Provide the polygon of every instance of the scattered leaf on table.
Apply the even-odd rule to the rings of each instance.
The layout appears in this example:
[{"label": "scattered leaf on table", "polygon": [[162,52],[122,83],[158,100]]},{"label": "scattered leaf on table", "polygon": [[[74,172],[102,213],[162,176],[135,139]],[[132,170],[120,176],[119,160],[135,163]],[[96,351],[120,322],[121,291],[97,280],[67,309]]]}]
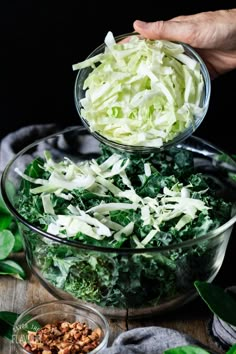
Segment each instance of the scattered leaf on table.
[{"label": "scattered leaf on table", "polygon": [[32,320],[31,321],[32,317],[31,315],[28,315],[24,317],[25,321],[24,325],[22,325],[22,328],[26,333],[27,336],[28,331],[32,331],[35,332],[40,329],[42,328],[42,324],[41,326],[36,320]]},{"label": "scattered leaf on table", "polygon": [[202,348],[197,346],[191,345],[185,345],[187,346],[182,346],[174,348],[171,348],[164,351],[164,354],[209,354],[209,352]]},{"label": "scattered leaf on table", "polygon": [[0,231],[4,231],[2,230],[9,228],[10,225],[12,221],[12,217],[10,215],[4,214],[0,214]]},{"label": "scattered leaf on table", "polygon": [[7,181],[6,184],[6,190],[8,197],[12,203],[13,201],[14,203],[14,198],[16,193],[16,189],[13,183],[9,181]]},{"label": "scattered leaf on table", "polygon": [[0,231],[0,260],[2,260],[8,257],[12,250],[14,246],[15,240],[14,236],[11,231],[7,230],[2,230],[4,231]]},{"label": "scattered leaf on table", "polygon": [[[19,314],[12,312],[4,311],[0,311],[0,336],[6,338],[10,340],[12,340],[13,331],[13,327],[17,318],[18,318]],[[25,335],[27,339],[27,332],[30,331],[36,331],[42,327],[37,321],[33,320],[29,322],[26,322],[24,326],[23,327],[23,324],[21,329],[25,331]],[[25,319],[28,321],[32,318],[29,314]]]},{"label": "scattered leaf on table", "polygon": [[14,261],[10,260],[4,260],[0,261],[0,275],[9,275],[18,279],[24,280],[26,277],[25,271],[24,270],[19,264]]},{"label": "scattered leaf on table", "polygon": [[18,252],[23,250],[23,242],[22,237],[18,229],[18,227],[15,231],[14,229],[13,235],[14,233],[15,241],[14,246],[12,250],[12,252]]},{"label": "scattered leaf on table", "polygon": [[0,311],[0,336],[6,338],[10,340],[12,340],[12,334],[13,326],[16,320],[19,315],[17,313],[5,311]]},{"label": "scattered leaf on table", "polygon": [[228,354],[236,354],[236,344],[235,344],[225,353]]},{"label": "scattered leaf on table", "polygon": [[229,293],[225,292],[222,288],[211,283],[206,282],[202,281],[195,281],[194,284],[199,294],[208,306],[210,310],[222,320],[236,327],[236,300]]},{"label": "scattered leaf on table", "polygon": [[1,192],[0,194],[0,213],[3,214],[10,215],[10,213],[5,204],[2,197]]},{"label": "scattered leaf on table", "polygon": [[12,326],[13,326],[16,320],[19,315],[17,313],[6,311],[0,311],[0,320],[1,320]]}]

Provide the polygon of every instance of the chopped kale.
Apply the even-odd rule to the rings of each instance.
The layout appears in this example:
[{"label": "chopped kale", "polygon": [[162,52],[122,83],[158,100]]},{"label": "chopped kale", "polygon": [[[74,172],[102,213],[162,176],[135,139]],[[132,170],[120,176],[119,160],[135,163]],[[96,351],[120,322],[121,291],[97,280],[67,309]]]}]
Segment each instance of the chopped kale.
[{"label": "chopped kale", "polygon": [[[34,255],[36,265],[49,283],[71,294],[78,299],[106,306],[125,308],[156,305],[181,293],[181,289],[191,289],[195,280],[211,277],[214,272],[215,250],[206,239],[187,247],[182,247],[182,242],[196,239],[225,223],[231,216],[232,204],[217,196],[217,184],[208,176],[194,170],[193,154],[188,151],[176,148],[144,156],[126,153],[114,157],[114,161],[103,175],[100,166],[108,163],[108,159],[118,154],[115,149],[102,145],[101,154],[93,163],[92,171],[99,171],[97,175],[89,174],[89,165],[78,165],[79,172],[85,169],[84,180],[90,178],[88,186],[84,188],[80,186],[74,187],[70,179],[66,180],[66,167],[70,167],[70,177],[75,172],[67,160],[56,165],[54,172],[51,163],[49,168],[44,160],[37,158],[29,165],[24,173],[32,178],[50,181],[61,180],[61,188],[52,184],[42,184],[41,193],[36,188],[40,183],[23,177],[21,186],[17,198],[17,209],[22,216],[35,226],[45,231],[51,230],[55,235],[75,242],[74,246],[48,240],[33,232],[25,231],[25,236],[28,252]],[[120,208],[109,209],[100,215],[98,207],[120,205]],[[143,252],[135,253],[118,251],[132,248],[143,248]],[[69,227],[66,223],[74,223],[75,232],[70,234]],[[107,237],[104,236],[101,224],[106,226]],[[159,251],[162,247],[169,247],[180,244],[179,246]],[[117,161],[117,173],[112,172]],[[98,233],[93,237],[93,233],[96,226]],[[44,199],[49,193],[50,199]],[[59,228],[60,217],[62,223]],[[76,229],[78,221],[80,226]]]}]

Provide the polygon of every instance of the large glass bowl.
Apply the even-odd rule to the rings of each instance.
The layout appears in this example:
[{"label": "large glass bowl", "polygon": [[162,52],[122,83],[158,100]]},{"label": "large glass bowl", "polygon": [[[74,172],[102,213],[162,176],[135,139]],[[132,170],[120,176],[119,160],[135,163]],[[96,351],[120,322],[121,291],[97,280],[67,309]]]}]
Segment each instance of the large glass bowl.
[{"label": "large glass bowl", "polygon": [[[159,146],[155,143],[150,144],[150,146],[143,146],[142,142],[135,145],[131,145],[129,138],[127,138],[127,143],[121,143],[115,136],[113,139],[109,138],[107,132],[96,130],[84,116],[83,111],[83,105],[81,100],[86,96],[87,89],[84,88],[85,81],[89,75],[93,70],[97,63],[92,66],[83,68],[78,71],[75,82],[74,91],[74,99],[76,108],[80,118],[84,126],[100,141],[115,148],[122,150],[120,151],[149,152],[157,150],[167,148],[181,142],[191,135],[192,135],[202,122],[208,110],[211,92],[211,82],[208,70],[203,60],[193,48],[187,44],[180,42],[175,42],[175,43],[183,46],[184,52],[185,55],[197,62],[200,67],[200,71],[203,81],[203,86],[200,99],[199,106],[201,110],[193,116],[191,121],[188,125],[184,124],[177,134],[175,134],[174,137],[164,142],[163,145]],[[94,50],[86,59],[90,59],[104,52],[106,47],[105,43],[103,43]],[[135,33],[128,33],[115,37],[116,43],[127,39],[128,37],[138,35]],[[106,100],[102,105],[108,110],[109,110],[116,104],[108,100],[107,107],[106,106]],[[171,90],[179,92],[183,89],[173,84]],[[154,119],[150,117],[150,129],[155,127]],[[182,125],[179,120],[181,118],[176,118],[175,126]],[[145,129],[144,128],[145,122],[140,127],[140,134],[142,134]],[[154,118],[158,120],[159,118],[157,113]],[[107,125],[110,121],[108,115],[107,117]],[[188,90],[186,82],[184,90]],[[106,117],[106,111],[104,107],[104,117]],[[113,124],[119,123],[119,118]],[[121,83],[121,90],[125,89]],[[126,120],[131,121],[133,120],[126,117]],[[155,100],[159,100],[158,95]],[[94,104],[94,109],[96,112],[96,108]],[[174,64],[172,69],[175,70]],[[164,130],[163,127],[158,129]],[[136,121],[140,119],[136,117]]]},{"label": "large glass bowl", "polygon": [[[14,171],[18,167],[22,172],[25,167],[32,159],[43,155],[44,150],[48,150],[57,162],[65,156],[76,162],[94,159],[100,155],[100,143],[83,127],[72,127],[35,142],[28,146],[16,155],[14,159],[9,162],[3,173],[1,183],[3,198],[8,208],[18,221],[23,238],[26,256],[29,267],[47,290],[59,299],[75,299],[80,302],[92,305],[105,315],[116,318],[128,315],[132,317],[146,316],[172,310],[192,300],[196,295],[193,282],[197,280],[212,281],[218,273],[224,259],[226,249],[236,218],[234,209],[228,221],[213,231],[199,237],[176,244],[153,248],[109,248],[87,245],[80,242],[58,237],[43,231],[26,220],[19,212],[14,195],[10,186],[14,185],[17,191],[22,178]],[[221,165],[215,163],[215,157],[223,152],[200,138],[193,136],[186,140],[182,146],[178,144],[177,149],[189,150],[193,151],[194,157],[195,170],[208,175],[217,186],[219,196],[224,196],[225,200],[234,201],[236,196],[234,186],[228,183],[228,174]],[[64,285],[70,283],[70,277],[77,280],[69,288]],[[144,269],[148,269],[149,277],[145,275]],[[92,292],[90,286],[94,287]]]}]

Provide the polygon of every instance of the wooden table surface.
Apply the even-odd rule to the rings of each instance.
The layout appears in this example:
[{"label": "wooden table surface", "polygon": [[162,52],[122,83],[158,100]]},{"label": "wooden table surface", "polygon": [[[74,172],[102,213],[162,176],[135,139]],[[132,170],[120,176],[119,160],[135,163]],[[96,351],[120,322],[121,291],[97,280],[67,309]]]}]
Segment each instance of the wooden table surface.
[{"label": "wooden table surface", "polygon": [[[208,333],[208,325],[212,315],[205,303],[199,297],[176,311],[160,315],[147,319],[126,321],[122,319],[117,320],[107,318],[110,324],[111,332],[109,344],[121,333],[129,329],[147,326],[160,326],[178,330],[194,337],[215,351],[221,353],[220,349],[214,343]],[[28,270],[28,278],[24,281],[15,279],[11,277],[5,276],[0,276],[0,311],[11,311],[20,313],[27,308],[45,301],[56,299],[44,289],[35,276],[30,273],[24,259],[23,253],[16,258],[20,264]],[[232,257],[233,250],[230,246],[231,252],[227,251],[224,263],[216,279],[221,279],[226,280]],[[0,338],[0,354],[7,354],[14,353],[11,343],[7,339]],[[224,283],[228,286],[233,284]]]}]

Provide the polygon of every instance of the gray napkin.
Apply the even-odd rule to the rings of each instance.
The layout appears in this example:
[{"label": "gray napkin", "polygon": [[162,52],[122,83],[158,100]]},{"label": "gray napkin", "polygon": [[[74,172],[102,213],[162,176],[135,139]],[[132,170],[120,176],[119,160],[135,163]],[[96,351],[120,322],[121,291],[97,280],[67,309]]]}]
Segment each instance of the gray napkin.
[{"label": "gray napkin", "polygon": [[27,146],[37,140],[51,134],[56,132],[59,128],[54,124],[50,124],[46,125],[30,125],[22,128],[5,136],[0,143],[0,176],[8,162],[20,151]]},{"label": "gray napkin", "polygon": [[[212,352],[201,343],[193,338],[183,333],[171,329],[152,326],[150,327],[137,328],[125,332],[119,335],[115,340],[111,347],[103,350],[102,354],[118,354],[122,353],[129,354],[158,354],[169,348],[186,345],[195,345],[200,346],[211,352]],[[27,126],[9,134],[3,138],[0,144],[0,176],[9,161],[20,151],[25,147],[34,142],[53,133],[54,133],[62,129],[54,124],[48,124],[46,125],[33,125]],[[218,318],[214,316],[210,330],[210,335],[220,343],[223,343],[224,346],[229,346],[236,342],[236,329],[226,324]],[[62,154],[62,151],[66,153],[69,147],[67,142],[58,140],[52,147],[50,144],[50,149],[58,150],[58,155]],[[86,141],[85,153],[97,151],[98,143],[94,139]],[[37,155],[37,151],[42,151],[47,148],[43,143],[38,146],[38,150],[34,152],[35,156],[26,156],[25,163],[29,162]]]},{"label": "gray napkin", "polygon": [[172,329],[160,327],[152,326],[148,327],[136,328],[123,333],[118,336],[113,343],[112,346],[102,351],[102,354],[119,354],[123,353],[128,354],[161,354],[166,350],[170,348],[174,348],[180,346],[190,345],[194,345],[202,347],[209,351],[211,351],[207,348],[201,343],[190,336]]}]

